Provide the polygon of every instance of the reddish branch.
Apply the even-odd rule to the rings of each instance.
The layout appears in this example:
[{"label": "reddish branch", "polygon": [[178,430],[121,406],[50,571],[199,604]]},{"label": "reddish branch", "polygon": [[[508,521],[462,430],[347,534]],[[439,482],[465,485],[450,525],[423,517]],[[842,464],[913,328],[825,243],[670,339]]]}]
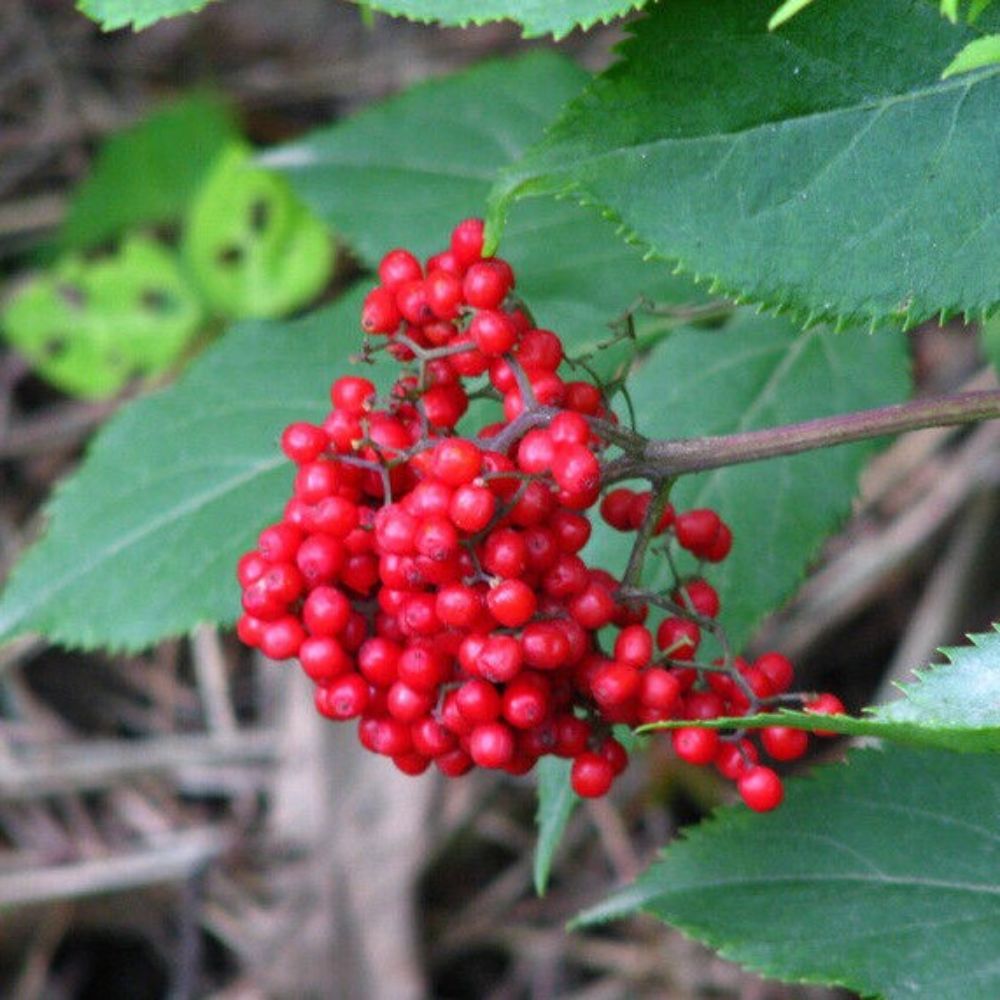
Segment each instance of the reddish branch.
[{"label": "reddish branch", "polygon": [[994,390],[931,398],[760,430],[729,435],[650,441],[606,465],[603,478],[605,483],[640,477],[654,480],[750,462],[935,426],[959,425],[1000,417],[1000,391]]}]

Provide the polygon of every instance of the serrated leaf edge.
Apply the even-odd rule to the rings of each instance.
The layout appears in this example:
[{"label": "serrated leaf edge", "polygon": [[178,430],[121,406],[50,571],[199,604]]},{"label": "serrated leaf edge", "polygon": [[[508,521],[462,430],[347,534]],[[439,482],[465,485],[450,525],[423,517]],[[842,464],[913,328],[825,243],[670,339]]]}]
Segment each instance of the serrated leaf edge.
[{"label": "serrated leaf edge", "polygon": [[[550,37],[555,41],[560,41],[577,29],[586,31],[598,25],[607,25],[645,8],[652,0],[632,0],[628,9],[616,14],[600,15],[590,19],[578,20],[564,31],[546,30],[537,31],[528,27],[523,20],[516,17],[500,16],[479,17],[474,14],[464,18],[444,19],[391,10],[384,0],[365,0],[365,5],[371,10],[415,23],[463,28],[510,21],[521,26],[523,39]],[[360,5],[359,0],[350,1]]]},{"label": "serrated leaf edge", "polygon": [[[523,159],[501,169],[488,199],[484,252],[494,252],[500,241],[510,203],[541,193],[558,199],[572,199],[582,208],[596,211],[615,227],[615,232],[629,245],[642,249],[644,260],[657,259],[673,265],[673,274],[686,276],[713,294],[719,294],[739,304],[756,306],[758,312],[789,318],[807,328],[826,321],[837,332],[854,325],[867,327],[869,333],[888,327],[909,331],[918,325],[937,316],[942,326],[951,317],[961,315],[966,323],[984,322],[1000,312],[1000,300],[969,305],[924,306],[918,313],[911,299],[894,312],[862,308],[842,311],[835,308],[821,309],[796,301],[793,293],[775,289],[739,287],[719,274],[701,273],[682,255],[665,254],[657,250],[623,219],[619,213],[602,202],[578,180],[564,178],[558,186],[552,186],[536,177],[517,178],[516,169],[533,151],[542,149],[564,117],[581,107],[594,90],[595,83],[606,75],[624,68],[630,58],[630,49],[638,43],[638,28],[644,18],[624,26],[626,37],[612,48],[619,60],[601,75],[593,77],[581,93],[567,104],[559,118],[546,128],[542,139],[527,151]],[[977,79],[1000,74],[1000,68],[986,69]],[[532,190],[541,184],[544,191]]]},{"label": "serrated leaf edge", "polygon": [[[790,975],[779,965],[773,962],[749,960],[738,953],[740,946],[738,942],[716,934],[696,922],[666,920],[641,905],[641,911],[677,929],[687,938],[710,946],[722,957],[763,976],[783,982],[835,986],[852,990],[865,997],[873,996],[871,985],[849,975],[822,976],[817,974]],[[752,813],[741,805],[718,806],[705,820],[695,826],[683,828],[675,841],[665,848],[655,862],[632,883],[619,890],[608,901],[636,887],[644,876],[657,866],[666,863],[671,852],[690,845],[695,834],[700,838],[716,838],[740,833],[740,829],[751,823],[767,823],[774,815]],[[879,746],[853,749],[839,765],[819,767],[795,780],[796,785],[809,784],[821,790],[835,780],[843,771],[860,761],[866,764],[875,756],[884,756],[886,751]],[[597,912],[603,904],[598,904],[574,918],[568,926],[572,928],[586,927],[629,916],[628,911],[602,919],[587,920],[589,911]]]},{"label": "serrated leaf edge", "polygon": [[196,13],[215,0],[192,0],[192,5],[189,9],[171,14],[160,14],[145,17],[135,14],[118,17],[103,17],[92,10],[94,0],[77,0],[76,8],[92,20],[98,23],[102,31],[108,32],[130,27],[135,31],[140,31],[161,21]]}]

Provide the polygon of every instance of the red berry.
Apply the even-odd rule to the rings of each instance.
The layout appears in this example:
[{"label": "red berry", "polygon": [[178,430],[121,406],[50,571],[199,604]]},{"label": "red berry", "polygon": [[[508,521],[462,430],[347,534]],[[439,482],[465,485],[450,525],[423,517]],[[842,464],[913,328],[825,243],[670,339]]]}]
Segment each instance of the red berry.
[{"label": "red berry", "polygon": [[523,657],[519,642],[511,636],[497,634],[488,637],[475,659],[475,672],[481,677],[494,683],[505,683],[513,679],[521,669]]},{"label": "red berry", "polygon": [[670,718],[679,702],[681,691],[681,686],[675,677],[668,671],[661,668],[653,668],[642,671],[638,697],[642,706],[652,710],[657,720]]},{"label": "red berry", "polygon": [[452,231],[450,243],[451,252],[463,267],[467,267],[480,259],[482,255],[484,227],[483,219],[471,218],[462,221]]},{"label": "red berry", "polygon": [[613,765],[602,755],[588,751],[580,754],[574,758],[570,778],[572,788],[577,795],[584,798],[598,798],[607,794],[613,784],[615,773]]},{"label": "red berry", "polygon": [[487,538],[483,548],[482,563],[489,572],[501,577],[510,578],[520,577],[524,572],[527,561],[527,551],[523,537],[518,531],[508,528],[500,528],[493,531]]},{"label": "red berry", "polygon": [[[554,444],[586,444],[590,437],[589,426],[584,418],[574,412],[562,411],[554,417],[548,427],[548,432]],[[583,383],[570,383],[566,386],[579,385]]]},{"label": "red berry", "polygon": [[415,256],[405,249],[398,248],[387,253],[382,259],[378,268],[379,277],[383,286],[390,291],[394,291],[404,283],[420,279],[424,275],[420,263]]},{"label": "red berry", "polygon": [[583,591],[572,599],[568,607],[571,615],[584,627],[591,630],[597,630],[610,623],[614,615],[616,606],[609,590],[599,582],[591,581]]},{"label": "red berry", "polygon": [[514,284],[513,272],[507,263],[497,258],[478,261],[471,264],[466,272],[463,284],[464,296],[469,305],[479,309],[495,309],[499,307]]},{"label": "red berry", "polygon": [[714,762],[717,769],[721,775],[729,780],[736,780],[755,765],[758,760],[758,754],[756,748],[749,740],[743,739],[737,743],[729,742],[721,742]]},{"label": "red berry", "polygon": [[370,291],[364,301],[361,314],[361,325],[366,332],[372,334],[393,334],[399,326],[402,319],[401,313],[397,305],[395,295],[387,288],[380,286]]},{"label": "red berry", "polygon": [[359,674],[347,674],[333,680],[328,686],[318,688],[316,692],[316,705],[321,714],[337,720],[344,720],[360,716],[367,706],[369,695],[368,686]]},{"label": "red berry", "polygon": [[672,598],[683,607],[707,618],[714,618],[718,615],[721,606],[718,595],[714,588],[703,579],[697,578],[689,581],[673,593]]},{"label": "red berry", "polygon": [[523,730],[529,729],[542,723],[548,715],[550,706],[549,686],[538,674],[522,673],[507,686],[502,698],[502,713],[507,722],[513,727]]},{"label": "red berry", "polygon": [[569,505],[578,510],[591,505],[596,498],[600,484],[600,466],[596,457],[585,446],[576,443],[557,446],[552,464],[552,473],[558,486],[568,495]]},{"label": "red berry", "polygon": [[768,652],[763,654],[755,660],[753,666],[769,680],[774,693],[783,693],[789,689],[794,679],[794,667],[788,658],[777,652]]},{"label": "red berry", "polygon": [[513,353],[516,359],[525,370],[554,372],[559,366],[563,358],[563,351],[561,339],[552,331],[540,329],[530,329],[523,334]]},{"label": "red berry", "polygon": [[620,531],[632,531],[631,517],[632,502],[635,498],[635,493],[631,490],[620,488],[609,492],[601,502],[601,516],[612,528],[616,528]]},{"label": "red berry", "polygon": [[287,426],[282,434],[281,443],[282,449],[288,458],[299,464],[313,461],[328,447],[329,439],[326,433],[321,427],[305,422],[296,422]]},{"label": "red berry", "polygon": [[473,725],[477,725],[494,721],[499,717],[501,709],[501,697],[494,685],[482,679],[474,678],[463,683],[456,691],[455,700],[459,710],[466,721]]},{"label": "red berry", "polygon": [[641,668],[647,665],[650,661],[653,649],[653,641],[650,632],[643,625],[629,625],[622,629],[615,641],[614,650],[615,659],[637,668]]},{"label": "red berry", "polygon": [[535,622],[527,625],[522,632],[520,646],[523,651],[524,661],[530,666],[540,670],[556,670],[567,662],[570,651],[569,642],[564,631],[555,622]]},{"label": "red berry", "polygon": [[486,527],[492,518],[496,507],[495,495],[487,488],[470,484],[457,487],[452,497],[449,507],[449,515],[453,523],[462,530],[471,534],[477,533]]},{"label": "red berry", "polygon": [[494,769],[502,767],[513,758],[515,747],[514,735],[509,727],[502,723],[494,722],[475,726],[469,737],[469,753],[475,763],[481,767]]},{"label": "red berry", "polygon": [[711,546],[700,553],[703,558],[711,562],[719,562],[725,559],[729,554],[732,548],[733,538],[731,530],[724,522],[720,527],[719,531],[714,541]]},{"label": "red berry", "polygon": [[764,728],[761,733],[761,742],[764,749],[773,759],[781,761],[789,761],[797,759],[806,752],[808,745],[808,735],[806,731],[782,726]]},{"label": "red berry", "polygon": [[710,729],[694,728],[678,728],[671,733],[674,750],[681,759],[689,763],[697,765],[705,765],[713,761],[717,752],[719,744],[718,732]]},{"label": "red berry", "polygon": [[340,590],[330,586],[318,586],[310,592],[305,601],[302,610],[303,621],[310,634],[314,636],[335,636],[346,628],[350,617],[351,607],[347,598]]},{"label": "red berry", "polygon": [[359,648],[357,656],[358,668],[367,681],[376,686],[387,687],[394,683],[398,676],[397,666],[401,653],[400,647],[386,638],[377,636],[365,640]]},{"label": "red berry", "polygon": [[292,525],[281,523],[266,528],[258,535],[258,550],[265,559],[273,563],[293,561],[303,537],[303,532],[298,528]]},{"label": "red berry", "polygon": [[429,272],[425,282],[425,292],[427,302],[433,312],[440,320],[451,320],[457,316],[463,300],[462,293],[462,282],[458,277],[442,269],[437,269]]},{"label": "red berry", "polygon": [[628,764],[628,754],[624,747],[618,740],[611,736],[607,736],[602,742],[600,748],[600,755],[611,764],[615,775],[623,773]]},{"label": "red berry", "polygon": [[494,618],[502,625],[513,628],[523,625],[529,621],[535,613],[537,602],[533,589],[519,579],[509,579],[503,581],[487,593],[487,607]]},{"label": "red berry", "polygon": [[763,812],[775,809],[783,800],[783,789],[781,779],[772,769],[758,765],[747,770],[737,781],[737,789],[745,804],[754,811]]},{"label": "red berry", "polygon": [[468,331],[476,345],[483,354],[489,356],[497,356],[507,353],[515,343],[517,336],[517,330],[513,322],[506,313],[490,309],[480,309],[474,317]]},{"label": "red berry", "polygon": [[664,652],[670,659],[681,661],[691,660],[696,653],[700,642],[701,635],[699,626],[690,620],[677,617],[668,617],[661,622],[657,630],[656,640],[658,648]]},{"label": "red berry", "polygon": [[615,661],[610,661],[601,666],[595,673],[591,688],[595,701],[603,708],[612,708],[626,704],[638,694],[641,681],[639,672],[635,667]]},{"label": "red berry", "polygon": [[354,416],[359,416],[367,410],[376,393],[375,385],[367,379],[356,376],[344,376],[334,381],[331,387],[331,401],[336,408]]},{"label": "red berry", "polygon": [[431,466],[435,477],[449,486],[459,487],[469,483],[478,475],[482,466],[482,451],[473,442],[458,438],[441,441],[433,451]]},{"label": "red berry", "polygon": [[705,551],[710,550],[715,542],[722,525],[720,518],[714,511],[707,509],[697,509],[678,514],[675,519],[674,528],[679,545],[697,555],[702,555]]}]

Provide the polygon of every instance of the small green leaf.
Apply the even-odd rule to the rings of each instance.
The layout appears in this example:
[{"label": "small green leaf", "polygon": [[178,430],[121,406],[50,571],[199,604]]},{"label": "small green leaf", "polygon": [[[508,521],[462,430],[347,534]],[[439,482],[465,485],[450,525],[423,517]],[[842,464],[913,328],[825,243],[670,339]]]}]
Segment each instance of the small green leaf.
[{"label": "small green leaf", "polygon": [[521,24],[527,38],[551,33],[557,40],[576,28],[588,28],[599,23],[605,23],[642,7],[649,0],[370,0],[364,5],[374,10],[419,21],[435,21],[445,25],[465,26],[472,24],[483,24],[500,20],[511,20]]},{"label": "small green leaf", "polygon": [[977,33],[966,26],[951,26],[928,4],[899,0],[870,4],[831,0],[809,6],[777,32],[767,31],[767,6],[739,0],[670,0],[630,26],[632,37],[619,49],[623,59],[589,85],[530,153],[507,170],[493,195],[490,234],[495,235],[512,200],[541,194],[570,196],[619,222],[626,236],[732,296],[792,311],[803,318],[863,324],[910,323],[955,312],[981,317],[1000,302],[1000,133],[995,124],[1000,100],[1000,67],[941,82],[940,71]]},{"label": "small green leaf", "polygon": [[[638,429],[649,437],[672,438],[735,433],[902,400],[908,389],[908,358],[904,337],[894,334],[873,338],[857,330],[839,333],[817,328],[802,332],[788,321],[742,310],[722,329],[681,329],[670,335],[647,356],[630,380],[629,388],[638,417]],[[869,442],[681,477],[670,496],[677,510],[705,507],[716,508],[733,529],[734,546],[726,561],[704,572],[722,596],[722,620],[736,649],[741,648],[762,618],[792,594],[825,539],[849,513],[861,467],[877,445]],[[628,550],[621,535],[599,521],[585,554],[614,573],[622,573]],[[664,587],[670,580],[668,564],[654,553],[647,557],[647,582]]]},{"label": "small green leaf", "polygon": [[47,511],[49,526],[44,536],[21,560],[0,600],[0,640],[25,631],[39,631],[58,643],[85,648],[138,649],[187,630],[200,621],[229,622],[239,613],[239,596],[233,573],[236,561],[266,524],[280,517],[294,472],[277,445],[282,428],[293,419],[321,421],[329,409],[329,384],[334,373],[346,371],[359,342],[359,292],[298,322],[247,322],[235,328],[201,355],[173,386],[124,408],[95,438],[83,467],[59,489]]},{"label": "small green leaf", "polygon": [[100,148],[90,173],[74,194],[56,242],[62,250],[85,249],[115,237],[130,227],[179,219],[220,152],[239,136],[231,116],[217,99],[204,95],[192,95],[158,110],[140,123],[109,138]]},{"label": "small green leaf", "polygon": [[784,805],[769,815],[755,815],[742,806],[723,810],[673,844],[637,882],[577,919],[585,925],[619,917],[638,907],[706,942],[726,957],[773,978],[837,985],[890,1000],[994,1000],[1000,993],[1000,895],[997,828],[1000,823],[1000,757],[893,749],[854,752],[846,764],[819,769],[811,780],[791,780]]},{"label": "small green leaf", "polygon": [[538,806],[536,816],[538,835],[534,858],[534,882],[536,894],[545,895],[554,856],[578,800],[570,785],[570,773],[572,761],[548,755],[541,759],[537,766]]},{"label": "small green leaf", "polygon": [[942,74],[942,78],[946,78],[963,73],[1000,63],[1000,33],[974,40],[965,46],[945,69]]},{"label": "small green leaf", "polygon": [[26,356],[42,377],[67,393],[96,398],[114,395],[132,376],[157,374],[173,364],[196,333],[203,318],[201,304],[182,273],[175,254],[160,244],[140,236],[126,241],[115,254],[89,263],[77,257],[66,258],[14,296],[1,315],[5,337]]},{"label": "small green leaf", "polygon": [[[373,266],[387,250],[400,245],[426,256],[445,246],[451,226],[464,217],[482,214],[490,185],[498,169],[517,157],[542,135],[545,125],[583,84],[587,75],[566,59],[545,51],[513,60],[491,62],[447,78],[426,82],[344,123],[312,133],[302,140],[264,155],[262,163],[285,174],[300,195],[320,217],[331,220],[364,260]],[[623,312],[640,293],[663,302],[699,302],[705,298],[689,281],[673,276],[661,262],[646,262],[636,249],[620,242],[611,225],[568,203],[540,199],[515,210],[500,250],[518,272],[518,291],[541,324],[558,331],[574,352],[608,338],[607,323]]]},{"label": "small green leaf", "polygon": [[207,5],[212,0],[77,0],[77,8],[94,20],[99,22],[105,31],[131,26],[137,30],[147,27],[165,18],[198,11]]},{"label": "small green leaf", "polygon": [[786,0],[773,14],[768,22],[768,29],[773,31],[793,17],[812,2],[814,0]]},{"label": "small green leaf", "polygon": [[[969,24],[975,23],[984,11],[993,4],[994,0],[969,0],[966,18]],[[953,23],[958,23],[962,4],[962,0],[941,0],[940,5],[941,14]]]},{"label": "small green leaf", "polygon": [[310,302],[326,284],[334,261],[331,235],[297,198],[284,178],[251,165],[249,146],[234,145],[220,157],[198,193],[187,216],[182,251],[208,303],[221,314],[232,318],[270,318],[286,314]]}]

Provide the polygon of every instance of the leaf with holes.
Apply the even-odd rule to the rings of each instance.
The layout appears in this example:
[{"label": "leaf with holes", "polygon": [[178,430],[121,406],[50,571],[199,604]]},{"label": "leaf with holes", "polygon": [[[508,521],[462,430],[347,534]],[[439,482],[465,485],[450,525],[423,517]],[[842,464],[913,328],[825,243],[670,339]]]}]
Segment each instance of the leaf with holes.
[{"label": "leaf with holes", "polygon": [[[803,333],[787,321],[742,310],[722,329],[685,329],[672,334],[648,355],[628,384],[641,431],[649,437],[672,438],[733,433],[899,401],[908,389],[908,360],[905,339],[896,333],[874,338],[858,331],[837,333],[817,327]],[[759,621],[791,595],[828,534],[849,514],[860,468],[878,444],[867,442],[681,477],[670,496],[678,510],[712,506],[731,525],[735,541],[727,561],[707,568],[706,575],[722,596],[722,619],[736,648],[742,647]],[[626,550],[618,533],[598,523],[586,552],[595,563],[623,573]],[[668,564],[654,553],[646,560],[647,582],[662,586],[671,581]],[[682,572],[694,565],[681,559]]]},{"label": "leaf with holes", "polygon": [[823,768],[810,780],[791,780],[782,808],[762,817],[740,806],[724,810],[677,842],[631,886],[583,914],[576,923],[590,925],[642,910],[717,948],[722,955],[774,978],[839,985],[888,1000],[933,997],[937,1000],[992,1000],[1000,994],[1000,889],[998,882],[1000,807],[1000,758],[992,755],[964,755],[898,748],[854,752],[846,764]]},{"label": "leaf with holes", "polygon": [[219,101],[207,95],[193,95],[160,109],[133,127],[112,136],[102,145],[88,177],[75,191],[56,241],[61,250],[85,249],[116,236],[133,226],[176,220],[182,215],[221,151],[239,136],[232,118]]},{"label": "leaf with holes", "polygon": [[251,165],[249,147],[234,145],[221,156],[195,198],[186,219],[182,251],[208,304],[223,316],[269,318],[286,314],[310,302],[326,284],[333,266],[333,245],[330,233],[295,195],[283,177]]},{"label": "leaf with holes", "polygon": [[101,24],[102,28],[107,31],[130,26],[138,30],[149,26],[165,18],[198,11],[205,7],[212,0],[77,0],[77,7],[88,16]]},{"label": "leaf with holes", "polygon": [[282,427],[296,419],[321,421],[328,411],[330,374],[349,369],[349,356],[357,349],[359,292],[298,322],[246,322],[204,352],[172,387],[134,403],[111,420],[93,442],[83,467],[60,488],[47,511],[49,525],[44,537],[23,557],[0,600],[0,639],[34,630],[68,646],[138,649],[207,621],[232,622],[240,607],[232,567],[268,522],[279,518],[290,488],[292,468],[277,445]]},{"label": "leaf with holes", "polygon": [[1000,103],[1000,67],[940,80],[941,69],[976,35],[976,29],[948,24],[929,4],[890,0],[878,5],[829,0],[809,6],[776,32],[767,32],[768,5],[735,0],[671,0],[634,25],[620,62],[592,83],[534,150],[507,171],[494,193],[493,234],[514,197],[559,193],[598,207],[647,248],[737,296],[812,317],[864,323],[900,320],[912,324],[940,313],[963,312],[977,316],[1000,305],[1000,138],[995,112]]},{"label": "leaf with holes", "polygon": [[98,398],[115,394],[134,376],[159,374],[176,362],[199,328],[203,317],[201,304],[181,270],[175,253],[158,243],[140,236],[127,240],[114,255],[89,262],[74,256],[63,259],[49,272],[35,279],[8,303],[0,319],[5,337],[25,356],[42,377],[66,392],[85,397]]},{"label": "leaf with holes", "polygon": [[[373,266],[390,247],[404,246],[423,256],[437,251],[447,241],[449,225],[467,216],[481,214],[495,173],[540,138],[545,126],[584,84],[587,75],[565,58],[549,53],[537,53],[517,59],[486,63],[469,71],[420,85],[344,123],[316,131],[303,140],[263,155],[258,162],[283,173],[316,214],[330,221],[367,263]],[[644,261],[638,251],[617,239],[613,227],[570,204],[544,200],[514,209],[500,250],[518,273],[518,289],[541,325],[557,330],[572,348],[584,349],[609,336],[606,326],[641,293],[665,302],[701,302],[705,297],[689,282],[672,275],[662,263]]]}]

